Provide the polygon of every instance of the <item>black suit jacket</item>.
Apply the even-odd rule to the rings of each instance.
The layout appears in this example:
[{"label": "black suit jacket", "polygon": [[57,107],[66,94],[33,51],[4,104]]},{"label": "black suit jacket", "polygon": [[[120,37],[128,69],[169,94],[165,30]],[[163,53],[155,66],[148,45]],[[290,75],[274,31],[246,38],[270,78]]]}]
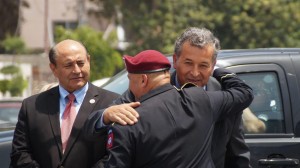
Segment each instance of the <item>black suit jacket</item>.
[{"label": "black suit jacket", "polygon": [[[242,112],[239,112],[234,115],[227,116],[218,120],[215,124],[212,140],[212,158],[216,168],[250,168],[250,153],[247,145],[244,139],[244,134],[242,122]],[[206,91],[216,91],[222,89],[220,84],[215,78],[211,77],[210,78],[206,86]],[[171,77],[171,83],[175,85],[176,75],[176,70]]]},{"label": "black suit jacket", "polygon": [[[122,126],[115,124],[111,127],[112,133],[109,132],[110,141],[108,141],[109,153],[108,161],[104,166],[108,168],[125,168],[129,167],[136,168],[140,167],[149,168],[196,168],[200,167],[210,168],[214,167],[211,157],[211,139],[215,121],[227,115],[233,115],[234,112],[241,110],[250,104],[252,99],[251,90],[238,79],[230,76],[223,84],[225,88],[236,86],[241,86],[239,91],[233,88],[226,92],[206,92],[201,88],[193,87],[177,91],[172,85],[168,84],[162,86],[148,93],[141,98],[141,106],[136,109],[140,116],[139,122],[132,126]],[[94,123],[100,118],[94,114],[89,117],[89,122]],[[95,131],[95,125],[89,125],[90,133]],[[99,111],[94,113],[101,113]]]},{"label": "black suit jacket", "polygon": [[105,153],[106,136],[99,136],[92,139],[86,139],[83,133],[82,128],[89,114],[93,111],[107,107],[111,102],[119,96],[117,94],[101,89],[89,83],[89,87],[74,123],[67,147],[63,155],[62,151],[61,134],[60,128],[59,111],[59,91],[58,86],[46,91],[28,98],[24,99],[19,115],[19,119],[15,130],[12,147],[11,160],[11,167],[32,167],[53,168],[61,166],[68,168],[89,168],[96,164],[96,163]]}]

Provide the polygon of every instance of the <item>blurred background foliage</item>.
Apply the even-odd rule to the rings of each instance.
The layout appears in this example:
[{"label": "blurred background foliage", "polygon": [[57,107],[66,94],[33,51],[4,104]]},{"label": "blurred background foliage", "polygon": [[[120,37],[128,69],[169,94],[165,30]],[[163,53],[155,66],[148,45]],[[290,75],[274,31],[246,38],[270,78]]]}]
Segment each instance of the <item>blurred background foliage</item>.
[{"label": "blurred background foliage", "polygon": [[[7,38],[17,37],[19,32],[19,25],[18,24],[20,20],[19,19],[23,20],[19,16],[19,8],[23,7],[28,8],[31,6],[26,2],[28,1],[20,0],[1,0],[0,3],[0,18],[1,22],[0,31],[0,41],[2,41]],[[1,53],[6,50],[6,53],[10,53],[11,51],[9,47],[7,51],[6,45],[7,44],[3,44],[1,45],[0,46],[0,51]],[[7,45],[11,45],[12,44],[8,44]],[[20,42],[15,42],[18,43]]]},{"label": "blurred background foliage", "polygon": [[[166,1],[156,0],[149,0],[145,1],[137,0],[88,0],[99,6],[98,10],[92,12],[97,15],[101,15],[123,27],[125,31],[126,40],[131,45],[122,53],[131,54],[135,54],[141,50],[150,49],[156,49],[166,53],[173,53],[173,45],[176,38],[185,29],[192,26],[199,27],[205,27],[213,31],[220,40],[223,49],[256,48],[285,47],[300,47],[300,11],[300,0],[263,0],[259,1],[255,0],[170,0]],[[20,7],[30,8],[30,5],[25,0],[17,1],[4,0],[0,2],[0,17],[1,21],[0,32],[0,42],[7,38],[11,38],[1,45],[0,50],[5,50],[7,54],[12,52],[11,46],[22,46],[21,42],[14,39],[18,34],[18,13]],[[13,50],[16,53],[26,52],[26,49],[18,49],[21,51]],[[12,45],[12,40],[16,44]],[[107,42],[111,45],[112,41]]]},{"label": "blurred background foliage", "polygon": [[125,51],[132,54],[145,49],[156,49],[166,53],[172,53],[174,42],[179,34],[185,29],[192,26],[199,27],[205,27],[213,31],[221,41],[221,45],[223,49],[256,48],[285,47],[300,47],[300,1],[296,0],[263,0],[259,1],[255,0],[172,0],[168,1],[154,0],[141,1],[139,0],[90,0],[97,4],[104,3],[103,11],[98,13],[110,18],[117,18],[115,21],[124,26],[126,34],[127,41],[131,42],[132,46]]},{"label": "blurred background foliage", "polygon": [[[108,39],[103,39],[103,32],[98,32],[90,28],[86,25],[73,30],[65,29],[61,27],[57,27],[55,33],[55,42],[68,38],[79,40],[86,46],[91,56],[91,80],[111,76],[124,67],[121,58],[122,54],[134,55],[142,50],[149,49],[155,49],[167,54],[172,54],[175,40],[187,27],[205,27],[213,31],[220,40],[223,49],[290,47],[300,47],[300,0],[193,0],[170,0],[166,1],[156,0],[88,0],[99,7],[89,13],[94,15],[104,17],[117,26],[124,28],[125,34],[125,42],[130,45],[125,50],[121,50],[116,47],[118,41],[116,32],[113,32]],[[26,3],[26,0],[2,0],[0,3],[0,18],[1,22],[0,31],[0,52],[15,54],[30,53],[20,38],[18,36],[19,24],[18,12],[21,7],[30,8],[30,4]]]},{"label": "blurred background foliage", "polygon": [[26,47],[25,43],[20,37],[16,36],[12,36],[9,34],[7,34],[6,37],[0,44],[6,52],[8,54],[22,54],[26,53]]},{"label": "blurred background foliage", "polygon": [[0,73],[4,75],[4,79],[0,80],[0,91],[3,95],[4,94],[7,92],[9,92],[11,96],[15,97],[16,96],[21,96],[23,91],[28,85],[28,81],[22,77],[21,71],[19,67],[14,65],[8,65],[6,66],[5,66],[0,69]]}]

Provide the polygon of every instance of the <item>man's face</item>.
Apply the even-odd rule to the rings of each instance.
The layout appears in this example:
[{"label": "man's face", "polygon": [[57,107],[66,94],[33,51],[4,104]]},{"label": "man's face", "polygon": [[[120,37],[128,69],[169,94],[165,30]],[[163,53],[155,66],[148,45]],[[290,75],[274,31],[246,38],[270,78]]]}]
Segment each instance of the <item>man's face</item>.
[{"label": "man's face", "polygon": [[90,73],[90,58],[87,54],[83,46],[78,43],[70,43],[66,42],[67,44],[63,43],[63,44],[57,46],[57,50],[56,65],[50,63],[50,67],[54,75],[58,78],[59,82],[67,91],[72,92],[81,88],[88,82]]},{"label": "man's face", "polygon": [[191,82],[201,87],[205,86],[208,82],[209,78],[211,75],[213,71],[216,62],[217,61],[213,60],[213,55],[214,51],[212,46],[209,46],[202,48],[203,49],[193,46],[190,45],[189,42],[185,42],[182,47],[181,55],[178,58],[174,53],[173,58],[173,63],[175,70],[176,68],[177,77],[178,81],[181,86],[187,82]]}]

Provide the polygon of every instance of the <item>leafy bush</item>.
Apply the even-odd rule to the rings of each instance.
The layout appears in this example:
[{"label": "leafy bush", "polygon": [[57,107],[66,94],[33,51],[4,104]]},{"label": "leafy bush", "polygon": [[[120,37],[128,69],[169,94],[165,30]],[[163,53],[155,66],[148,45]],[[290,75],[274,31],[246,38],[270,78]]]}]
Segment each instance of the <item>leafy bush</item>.
[{"label": "leafy bush", "polygon": [[25,42],[19,37],[15,36],[7,35],[5,39],[1,42],[1,44],[3,47],[6,53],[11,54],[21,54],[26,53],[26,49]]},{"label": "leafy bush", "polygon": [[20,74],[18,74],[14,76],[11,80],[9,84],[9,88],[8,89],[11,95],[11,96],[15,97],[13,96],[21,96],[23,91],[28,85],[27,81],[25,80],[24,79],[22,75]]},{"label": "leafy bush", "polygon": [[0,80],[0,91],[3,95],[4,94],[8,91],[9,87],[9,85],[10,81],[6,79],[2,80]]},{"label": "leafy bush", "polygon": [[6,66],[1,69],[0,70],[1,73],[6,74],[6,75],[11,74],[11,75],[16,74],[20,72],[20,70],[17,66],[11,65],[7,65],[9,66]]},{"label": "leafy bush", "polygon": [[9,78],[2,80],[0,80],[0,89],[1,93],[5,94],[8,90],[10,92],[11,96],[21,96],[23,91],[28,85],[28,84],[27,80],[24,79],[19,68],[20,67],[18,67],[14,65],[9,65],[0,69],[0,73],[1,73],[10,77]]}]

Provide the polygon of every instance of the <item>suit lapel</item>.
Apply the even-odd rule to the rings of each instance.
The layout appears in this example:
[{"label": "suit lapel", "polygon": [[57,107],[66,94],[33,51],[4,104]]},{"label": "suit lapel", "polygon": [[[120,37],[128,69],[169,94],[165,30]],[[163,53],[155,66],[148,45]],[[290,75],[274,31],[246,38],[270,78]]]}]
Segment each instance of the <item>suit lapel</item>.
[{"label": "suit lapel", "polygon": [[64,156],[66,156],[69,152],[70,150],[73,146],[81,132],[85,122],[89,115],[94,109],[95,106],[99,99],[97,87],[90,84],[89,83],[89,88],[85,96],[82,104],[76,117],[68,142]]},{"label": "suit lapel", "polygon": [[60,128],[59,111],[59,94],[58,87],[56,87],[50,90],[50,96],[48,96],[48,100],[46,101],[47,103],[45,109],[47,109],[50,123],[52,130],[53,136],[55,139],[58,149],[58,151],[62,151],[61,133]]},{"label": "suit lapel", "polygon": [[171,79],[170,83],[175,86],[176,86],[176,71],[174,71],[171,75]]},{"label": "suit lapel", "polygon": [[206,90],[209,91],[216,91],[221,90],[221,86],[219,82],[213,77],[210,77],[208,82],[206,86]]}]

